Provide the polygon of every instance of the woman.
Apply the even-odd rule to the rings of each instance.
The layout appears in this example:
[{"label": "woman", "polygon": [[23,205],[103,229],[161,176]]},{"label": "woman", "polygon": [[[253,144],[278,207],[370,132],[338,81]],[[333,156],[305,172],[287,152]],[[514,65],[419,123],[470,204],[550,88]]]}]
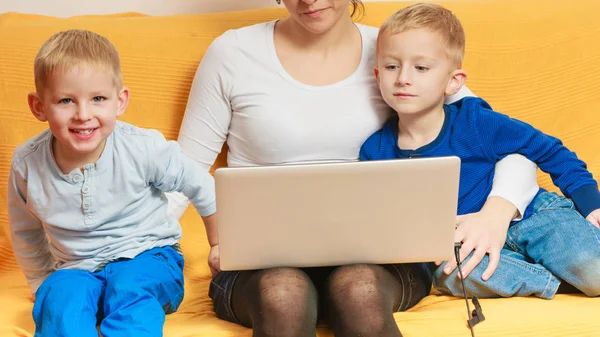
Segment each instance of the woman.
[{"label": "woman", "polygon": [[[353,23],[348,10],[350,4],[357,13],[363,7],[359,0],[282,0],[290,14],[289,18],[228,31],[214,41],[205,54],[195,78],[178,140],[185,152],[209,170],[226,140],[229,147],[228,166],[272,165],[301,162],[330,161],[355,161],[364,140],[382,126],[391,113],[379,93],[373,72],[377,29]],[[401,336],[393,317],[394,312],[409,309],[430,292],[431,276],[422,264],[388,265],[354,265],[324,268],[281,268],[254,271],[218,272],[218,243],[214,227],[207,230],[211,248],[209,263],[213,276],[210,291],[217,317],[253,328],[253,336],[315,336],[317,318],[326,319],[336,336]],[[512,156],[499,163],[493,194],[505,198],[491,197],[478,218],[505,228],[519,209],[523,210],[536,192],[535,166],[521,158]],[[187,203],[179,203],[179,214],[187,207]]]}]

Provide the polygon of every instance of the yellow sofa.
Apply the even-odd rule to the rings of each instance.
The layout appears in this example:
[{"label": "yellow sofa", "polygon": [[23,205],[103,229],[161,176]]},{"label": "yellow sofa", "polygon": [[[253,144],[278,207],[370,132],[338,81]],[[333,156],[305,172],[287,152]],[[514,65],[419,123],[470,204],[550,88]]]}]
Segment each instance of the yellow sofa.
[{"label": "yellow sofa", "polygon": [[[96,31],[110,38],[120,50],[125,81],[131,90],[131,103],[122,120],[144,127],[159,129],[169,139],[176,139],[194,73],[209,43],[225,30],[283,17],[285,13],[281,8],[218,14],[153,17],[130,13],[116,15],[75,17],[66,19],[13,13],[0,14],[0,337],[32,336],[34,329],[31,296],[11,250],[6,203],[6,184],[12,152],[16,146],[47,127],[30,115],[26,102],[26,94],[34,89],[32,70],[34,55],[43,41],[56,31],[72,28],[82,28]],[[456,12],[464,24],[468,39],[465,67],[469,74],[468,85],[473,91],[487,99],[495,109],[525,120],[548,133],[559,137],[583,159],[587,161],[592,172],[600,176],[600,143],[597,138],[600,131],[600,20],[596,17],[600,9],[600,1],[491,0],[487,1],[446,1],[442,3]],[[559,295],[550,301],[532,298],[492,299],[481,301],[487,320],[476,327],[476,336],[600,336],[600,298],[589,298],[579,295]],[[202,223],[198,215],[190,209],[183,217],[186,294],[179,312],[168,316],[164,331],[166,336],[251,336],[251,330],[216,319],[212,309],[212,303],[207,294],[210,275],[206,262],[208,249]],[[411,310],[394,315],[405,336],[470,336],[464,300],[432,293]],[[390,14],[407,3],[367,3],[363,23],[377,26]],[[546,188],[552,185],[547,176],[540,174],[540,184]],[[319,336],[333,336],[325,327],[319,327]],[[224,166],[225,158],[221,155],[216,166]]]}]

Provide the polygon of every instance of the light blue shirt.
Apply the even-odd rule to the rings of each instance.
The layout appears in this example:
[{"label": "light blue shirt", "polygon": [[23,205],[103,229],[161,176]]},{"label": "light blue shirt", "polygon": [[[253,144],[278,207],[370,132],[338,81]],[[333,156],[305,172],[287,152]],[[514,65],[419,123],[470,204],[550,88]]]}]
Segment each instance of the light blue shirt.
[{"label": "light blue shirt", "polygon": [[82,170],[76,169],[64,175],[57,166],[52,153],[52,134],[49,129],[14,150],[8,186],[8,201],[10,229],[16,258],[34,293],[49,274],[57,269],[75,269],[93,271],[105,263],[120,258],[132,258],[151,248],[177,244],[182,234],[177,218],[167,216],[167,201],[162,192],[178,191],[187,196],[201,216],[207,216],[216,212],[213,177],[180,151],[178,143],[167,141],[158,131],[139,128],[122,122],[117,122],[114,132],[108,137],[104,151],[96,163],[85,165]]}]

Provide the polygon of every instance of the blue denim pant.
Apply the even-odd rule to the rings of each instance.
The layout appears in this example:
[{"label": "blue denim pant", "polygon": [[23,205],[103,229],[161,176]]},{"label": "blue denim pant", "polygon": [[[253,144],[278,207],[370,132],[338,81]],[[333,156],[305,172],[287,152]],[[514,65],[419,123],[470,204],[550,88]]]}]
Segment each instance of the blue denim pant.
[{"label": "blue denim pant", "polygon": [[134,258],[109,263],[100,271],[94,273],[80,270],[58,270],[51,274],[43,283],[36,293],[36,298],[33,310],[33,316],[36,326],[35,337],[55,336],[98,337],[97,322],[101,320],[100,331],[104,337],[131,336],[162,336],[165,313],[175,312],[184,297],[183,268],[183,257],[170,246],[147,251]]},{"label": "blue denim pant", "polygon": [[[483,281],[481,277],[489,262],[487,255],[465,280],[466,296],[476,296],[484,298],[522,296],[535,296],[546,299],[553,298],[562,280],[574,286],[588,296],[594,297],[600,295],[600,230],[590,223],[578,213],[570,200],[551,192],[542,192],[533,201],[533,211],[531,216],[522,221],[513,223],[508,231],[507,238],[497,269],[490,279]],[[444,294],[463,296],[461,282],[457,276],[458,268],[449,277],[442,272],[445,263],[439,267],[434,266],[434,287]]]}]

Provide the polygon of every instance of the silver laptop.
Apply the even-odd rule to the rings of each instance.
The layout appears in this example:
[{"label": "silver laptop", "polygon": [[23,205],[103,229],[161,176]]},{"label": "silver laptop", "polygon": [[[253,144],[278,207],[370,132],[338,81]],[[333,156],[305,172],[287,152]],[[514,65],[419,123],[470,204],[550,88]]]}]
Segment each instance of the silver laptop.
[{"label": "silver laptop", "polygon": [[215,171],[220,264],[221,270],[246,270],[276,267],[300,267],[333,266],[360,263],[374,263],[378,264],[440,261],[453,259],[454,236],[461,160],[457,157],[426,158],[361,162],[232,168],[222,168]]}]

